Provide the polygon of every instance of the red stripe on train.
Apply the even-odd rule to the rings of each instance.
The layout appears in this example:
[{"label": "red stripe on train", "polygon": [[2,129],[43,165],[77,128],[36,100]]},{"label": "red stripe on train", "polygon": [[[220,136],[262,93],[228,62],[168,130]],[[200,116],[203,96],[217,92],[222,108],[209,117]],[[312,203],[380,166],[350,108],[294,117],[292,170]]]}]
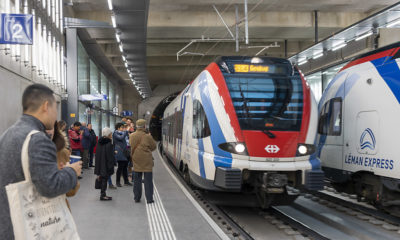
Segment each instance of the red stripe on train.
[{"label": "red stripe on train", "polygon": [[344,71],[343,70],[351,67],[356,65],[371,61],[384,57],[389,56],[393,56],[400,48],[398,47],[399,48],[394,48],[373,54],[350,62],[341,69],[340,71]]},{"label": "red stripe on train", "polygon": [[214,80],[215,84],[217,85],[219,94],[222,98],[224,103],[224,107],[230,119],[233,130],[238,142],[243,142],[244,140],[240,127],[234,107],[232,101],[229,91],[224,78],[221,71],[216,63],[212,63],[208,65],[206,69],[211,75]]}]

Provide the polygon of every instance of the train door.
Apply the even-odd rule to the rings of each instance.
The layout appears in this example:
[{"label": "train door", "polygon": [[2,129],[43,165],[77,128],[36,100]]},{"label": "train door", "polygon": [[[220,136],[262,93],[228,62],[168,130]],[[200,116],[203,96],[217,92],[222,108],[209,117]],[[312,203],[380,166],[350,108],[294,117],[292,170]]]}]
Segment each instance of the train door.
[{"label": "train door", "polygon": [[322,108],[320,114],[318,128],[318,133],[320,134],[319,149],[321,149],[320,154],[320,159],[324,162],[323,166],[324,166],[327,177],[332,178],[336,177],[335,171],[329,171],[335,169],[342,169],[342,162],[344,135],[342,130],[343,128],[342,114],[343,110],[343,101],[342,97],[336,97],[327,101]]},{"label": "train door", "polygon": [[185,110],[184,119],[184,125],[182,134],[183,142],[183,162],[186,164],[190,164],[191,157],[193,145],[192,132],[193,121],[192,117],[193,113],[192,104],[192,98],[190,93],[186,93],[184,97],[185,105],[184,112]]}]

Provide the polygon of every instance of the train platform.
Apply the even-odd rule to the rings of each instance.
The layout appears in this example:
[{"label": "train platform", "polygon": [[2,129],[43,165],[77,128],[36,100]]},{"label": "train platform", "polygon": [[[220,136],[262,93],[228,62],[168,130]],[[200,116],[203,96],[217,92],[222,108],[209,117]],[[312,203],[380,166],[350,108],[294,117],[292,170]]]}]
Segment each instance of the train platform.
[{"label": "train platform", "polygon": [[[143,195],[140,203],[135,203],[133,199],[133,186],[125,186],[114,189],[107,189],[107,195],[113,197],[112,201],[99,201],[100,191],[94,188],[95,176],[92,168],[88,170],[84,170],[83,177],[80,181],[81,187],[79,191],[75,197],[69,198],[70,205],[81,239],[172,239],[206,239],[210,240],[217,239],[228,239],[222,231],[208,216],[180,183],[168,168],[157,151],[153,152],[155,165],[153,170],[154,186],[154,197],[155,203],[147,205]],[[112,177],[115,185],[115,173]]]}]

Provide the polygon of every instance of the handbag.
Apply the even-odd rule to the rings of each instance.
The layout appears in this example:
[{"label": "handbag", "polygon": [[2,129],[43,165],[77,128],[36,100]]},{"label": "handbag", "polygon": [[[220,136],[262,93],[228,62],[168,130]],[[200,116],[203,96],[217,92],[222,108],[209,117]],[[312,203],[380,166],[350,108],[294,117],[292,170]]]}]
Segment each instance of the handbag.
[{"label": "handbag", "polygon": [[95,189],[101,189],[101,182],[100,177],[99,177],[95,179]]},{"label": "handbag", "polygon": [[80,239],[76,227],[75,223],[66,203],[66,198],[65,194],[52,198],[48,198],[40,195],[32,181],[29,169],[29,164],[28,147],[31,136],[39,131],[34,130],[29,133],[24,142],[21,153],[21,159],[25,180],[20,182],[10,184],[5,187],[6,189],[10,211],[10,215],[13,226],[14,235],[16,240],[51,239],[58,239],[62,240],[73,239]]}]

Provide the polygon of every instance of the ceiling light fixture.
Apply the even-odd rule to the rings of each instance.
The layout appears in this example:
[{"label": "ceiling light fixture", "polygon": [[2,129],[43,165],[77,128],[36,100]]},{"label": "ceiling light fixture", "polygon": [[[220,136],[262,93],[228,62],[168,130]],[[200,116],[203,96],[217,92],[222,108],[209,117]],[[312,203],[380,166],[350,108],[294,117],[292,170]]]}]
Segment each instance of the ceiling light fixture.
[{"label": "ceiling light fixture", "polygon": [[302,65],[308,62],[306,58],[305,60],[303,60],[298,62],[298,66]]},{"label": "ceiling light fixture", "polygon": [[322,52],[314,55],[313,54],[313,59],[317,59],[323,56],[323,53]]},{"label": "ceiling light fixture", "polygon": [[372,35],[373,33],[373,31],[371,30],[367,32],[363,34],[362,34],[355,38],[355,41],[358,41],[363,39],[367,37]]},{"label": "ceiling light fixture", "polygon": [[115,34],[117,35],[115,35],[118,43],[120,43],[120,37],[118,33]]},{"label": "ceiling light fixture", "polygon": [[108,0],[108,6],[110,11],[112,11],[113,10],[112,1],[113,0]]},{"label": "ceiling light fixture", "polygon": [[400,20],[398,19],[397,19],[393,21],[389,23],[388,23],[386,27],[389,28],[396,25],[400,24]]},{"label": "ceiling light fixture", "polygon": [[121,52],[123,52],[123,49],[122,44],[119,44],[120,53]]},{"label": "ceiling light fixture", "polygon": [[123,55],[122,54],[122,58],[124,62],[126,61],[126,57]]},{"label": "ceiling light fixture", "polygon": [[115,15],[111,15],[112,24],[113,28],[116,28],[116,22]]},{"label": "ceiling light fixture", "polygon": [[348,44],[344,42],[340,44],[339,44],[332,48],[332,51],[335,51],[344,47]]}]

